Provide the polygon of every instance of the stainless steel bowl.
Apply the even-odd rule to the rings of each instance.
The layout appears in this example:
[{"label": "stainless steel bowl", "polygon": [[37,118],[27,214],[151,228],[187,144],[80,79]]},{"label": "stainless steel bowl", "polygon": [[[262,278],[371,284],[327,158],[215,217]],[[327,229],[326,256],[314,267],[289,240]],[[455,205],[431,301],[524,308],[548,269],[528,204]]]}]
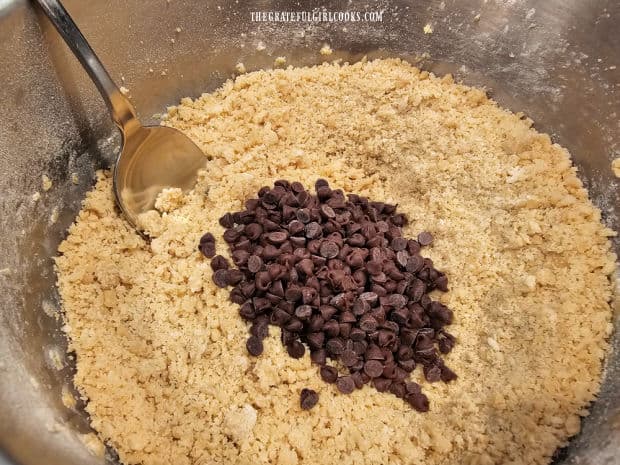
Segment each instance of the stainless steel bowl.
[{"label": "stainless steel bowl", "polygon": [[[620,4],[615,0],[507,0],[383,1],[356,5],[335,1],[301,6],[289,1],[228,2],[179,0],[66,0],[66,5],[118,83],[128,88],[145,124],[156,122],[152,115],[185,96],[194,96],[213,89],[233,74],[236,62],[242,61],[249,70],[271,66],[275,57],[283,54],[293,66],[320,63],[319,47],[327,41],[336,52],[329,59],[357,60],[363,57],[400,56],[439,74],[451,72],[466,83],[486,87],[501,105],[534,118],[537,126],[570,150],[581,176],[609,226],[620,231],[619,180],[612,175],[611,160],[620,156]],[[57,246],[78,211],[81,199],[93,183],[94,170],[110,165],[119,142],[96,90],[49,24],[24,0],[0,0],[0,173],[2,230],[0,234],[0,447],[7,456],[0,463],[84,465],[103,462],[90,454],[78,436],[89,431],[86,416],[62,406],[61,390],[71,382],[72,359],[55,360],[54,354],[63,354],[65,344],[55,312],[59,311],[52,260]],[[601,393],[581,431],[566,449],[557,452],[556,464],[620,464],[620,357],[617,315],[616,330]],[[358,10],[384,11],[382,23],[252,23],[250,11],[312,10],[316,5],[329,11]],[[36,203],[32,194],[41,190],[41,175],[49,174],[54,186]],[[423,33],[425,24],[432,24],[433,34]],[[260,40],[267,46],[263,52],[255,50]],[[72,173],[78,173],[78,184],[72,183]],[[49,220],[55,210],[59,215],[55,222]]]}]

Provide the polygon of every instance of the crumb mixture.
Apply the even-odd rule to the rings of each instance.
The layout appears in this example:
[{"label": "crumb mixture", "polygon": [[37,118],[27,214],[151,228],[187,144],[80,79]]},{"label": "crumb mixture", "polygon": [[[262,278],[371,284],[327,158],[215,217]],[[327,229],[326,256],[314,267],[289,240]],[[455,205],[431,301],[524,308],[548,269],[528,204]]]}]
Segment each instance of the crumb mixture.
[{"label": "crumb mixture", "polygon": [[[166,191],[143,220],[153,238],[147,245],[119,215],[114,203],[109,174],[102,172],[58,252],[58,283],[66,315],[66,330],[77,357],[76,384],[88,401],[93,426],[125,463],[163,464],[471,464],[547,464],[555,450],[579,430],[581,417],[596,394],[610,331],[611,274],[615,265],[608,239],[614,233],[600,224],[600,212],[592,206],[565,150],[534,130],[526,117],[502,110],[480,90],[455,84],[449,76],[438,78],[398,60],[379,60],[348,65],[326,64],[317,67],[254,72],[225,83],[221,89],[170,109],[165,123],[186,132],[208,156],[207,168],[193,192]],[[226,212],[239,210],[248,196],[279,178],[299,180],[308,188],[319,176],[347,191],[394,204],[411,219],[403,234],[429,230],[436,238],[425,254],[441,265],[450,282],[450,291],[437,296],[456,315],[450,329],[458,342],[444,360],[460,375],[454,383],[424,383],[419,370],[415,373],[428,396],[431,410],[423,414],[367,386],[348,395],[339,394],[335,385],[322,382],[308,354],[298,360],[288,356],[274,329],[265,341],[262,357],[252,359],[246,351],[247,326],[226,291],[213,284],[211,267],[195,247],[204,231],[224,233],[217,220]],[[317,392],[321,399],[310,411],[300,408],[299,393],[305,388]],[[229,256],[225,241],[216,241],[217,254]]]}]

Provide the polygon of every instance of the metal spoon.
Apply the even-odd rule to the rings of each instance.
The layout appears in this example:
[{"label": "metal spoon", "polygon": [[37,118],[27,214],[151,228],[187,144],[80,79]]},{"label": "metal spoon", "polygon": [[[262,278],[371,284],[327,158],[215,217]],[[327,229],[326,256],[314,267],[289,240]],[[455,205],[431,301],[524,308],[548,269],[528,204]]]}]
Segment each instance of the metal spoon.
[{"label": "metal spoon", "polygon": [[176,187],[186,190],[194,186],[198,170],[205,165],[206,158],[203,153],[189,138],[179,131],[168,127],[158,126],[142,126],[132,105],[115,84],[94,52],[59,0],[36,0],[96,85],[107,105],[113,120],[122,133],[122,148],[114,167],[113,181],[115,196],[119,206],[127,219],[134,227],[138,228],[137,218],[139,214],[153,208],[156,197],[165,187]]}]

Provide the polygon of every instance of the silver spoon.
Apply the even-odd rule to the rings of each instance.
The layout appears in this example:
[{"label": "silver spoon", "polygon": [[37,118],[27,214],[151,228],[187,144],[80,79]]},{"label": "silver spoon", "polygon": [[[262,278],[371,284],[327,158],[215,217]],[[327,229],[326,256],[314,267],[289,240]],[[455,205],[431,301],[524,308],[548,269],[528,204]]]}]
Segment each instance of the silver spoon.
[{"label": "silver spoon", "polygon": [[189,138],[179,131],[168,127],[158,126],[143,126],[137,118],[135,110],[127,98],[120,91],[60,1],[56,0],[36,0],[42,9],[94,82],[106,103],[113,120],[122,133],[122,148],[114,167],[113,179],[114,191],[117,202],[126,218],[134,227],[138,228],[137,218],[139,214],[153,208],[157,196],[165,187],[176,187],[186,190],[194,186],[198,170],[205,166],[206,158],[202,151]]}]

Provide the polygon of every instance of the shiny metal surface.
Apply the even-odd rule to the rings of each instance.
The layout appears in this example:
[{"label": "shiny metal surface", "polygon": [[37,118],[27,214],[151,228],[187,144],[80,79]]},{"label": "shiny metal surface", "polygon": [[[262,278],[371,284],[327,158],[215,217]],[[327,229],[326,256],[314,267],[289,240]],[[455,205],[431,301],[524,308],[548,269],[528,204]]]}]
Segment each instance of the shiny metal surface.
[{"label": "shiny metal surface", "polygon": [[[302,9],[296,2],[274,1],[240,2],[173,0],[66,0],[66,6],[115,79],[130,89],[131,98],[146,125],[157,123],[152,116],[182,98],[214,89],[234,73],[235,64],[241,60],[249,70],[272,66],[275,56],[285,55],[291,65],[310,65],[326,59],[317,52],[328,41],[336,52],[329,59],[359,60],[362,56],[397,56],[416,61],[426,69],[439,73],[451,72],[468,84],[484,86],[501,105],[532,117],[538,129],[550,133],[557,142],[568,148],[606,224],[620,231],[620,183],[610,170],[610,161],[620,155],[620,4],[615,0],[505,0],[385,1],[353,7],[346,2],[330,1],[306,4],[305,9],[323,5],[328,10],[385,10],[382,23],[252,23],[250,11]],[[116,156],[120,140],[94,87],[49,23],[41,20],[26,0],[0,0],[0,103],[0,214],[2,218],[0,240],[0,403],[0,447],[16,464],[87,465],[103,462],[88,453],[79,436],[89,431],[87,418],[77,409],[66,408],[60,400],[62,388],[70,383],[73,361],[66,357],[58,370],[49,354],[66,347],[55,311],[59,305],[55,291],[52,256],[74,217],[97,168],[109,166]],[[619,321],[616,313],[615,332],[600,397],[583,423],[582,433],[557,454],[556,464],[606,465],[620,463],[620,378]],[[41,190],[41,174],[49,174],[55,185],[35,203],[31,194]],[[59,213],[56,223],[49,220],[54,207]],[[433,34],[423,34],[424,25],[432,24]],[[78,173],[79,184],[72,184],[71,173]],[[265,43],[265,50],[257,51],[259,41]]]},{"label": "shiny metal surface", "polygon": [[92,79],[104,100],[114,122],[120,131],[122,143],[119,155],[114,166],[114,188],[116,199],[127,220],[137,228],[138,215],[154,207],[156,196],[166,187],[180,188],[184,190],[191,189],[196,182],[198,170],[204,166],[205,156],[199,148],[184,134],[172,128],[157,126],[143,127],[139,121],[132,105],[114,82],[62,4],[59,0],[37,0],[37,2]]}]

